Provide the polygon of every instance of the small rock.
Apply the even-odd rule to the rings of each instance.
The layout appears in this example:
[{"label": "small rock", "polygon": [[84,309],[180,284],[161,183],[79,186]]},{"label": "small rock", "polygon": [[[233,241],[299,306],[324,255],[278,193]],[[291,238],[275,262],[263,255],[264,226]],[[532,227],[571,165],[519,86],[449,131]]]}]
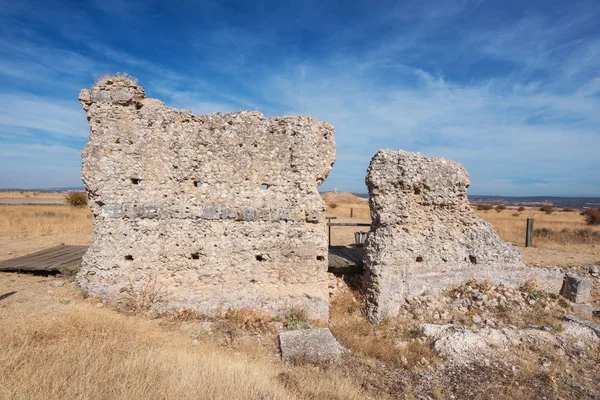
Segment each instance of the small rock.
[{"label": "small rock", "polygon": [[496,325],[492,320],[488,319],[486,319],[484,323],[485,323],[485,325],[489,327],[494,328],[496,327]]},{"label": "small rock", "polygon": [[400,359],[401,363],[405,366],[408,365],[408,361],[406,357],[403,355],[401,355]]},{"label": "small rock", "polygon": [[192,343],[193,346],[197,346],[199,343],[200,342],[196,339],[194,339],[193,338]]},{"label": "small rock", "polygon": [[102,303],[97,303],[96,306],[98,308],[103,308],[104,306],[104,304]]},{"label": "small rock", "polygon": [[541,357],[540,361],[541,361],[542,366],[546,367],[551,365],[551,360],[549,358],[545,357]]},{"label": "small rock", "polygon": [[64,286],[65,282],[61,280],[56,280],[52,282],[52,286],[56,287],[60,287]]},{"label": "small rock", "polygon": [[593,266],[589,268],[589,271],[590,275],[595,276],[593,277],[598,277],[600,273],[599,268],[597,266]]}]

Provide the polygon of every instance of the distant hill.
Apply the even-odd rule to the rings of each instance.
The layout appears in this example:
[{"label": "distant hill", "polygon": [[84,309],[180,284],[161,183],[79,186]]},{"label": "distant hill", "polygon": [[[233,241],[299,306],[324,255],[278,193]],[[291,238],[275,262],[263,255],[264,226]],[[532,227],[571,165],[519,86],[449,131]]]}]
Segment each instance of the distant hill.
[{"label": "distant hill", "polygon": [[78,191],[83,191],[85,190],[83,186],[79,187],[70,187],[54,188],[34,189],[12,188],[0,188],[0,191],[7,192],[36,192],[40,193],[49,192],[55,192]]},{"label": "distant hill", "polygon": [[[481,203],[492,204],[503,204],[509,206],[519,206],[540,207],[543,205],[551,205],[560,208],[572,208],[576,209],[591,208],[600,208],[600,197],[571,197],[549,196],[507,196],[485,195],[469,195],[469,201],[477,204]],[[368,198],[368,193],[352,193],[355,197]]]},{"label": "distant hill", "polygon": [[590,208],[600,208],[600,197],[567,197],[545,196],[527,196],[523,197],[513,196],[501,196],[479,195],[468,195],[469,199],[472,203],[501,204],[512,206],[520,206],[539,207],[543,205],[551,205],[560,208],[573,208],[577,209]]},{"label": "distant hill", "polygon": [[324,200],[328,205],[336,203],[343,204],[355,204],[366,203],[366,198],[358,196],[351,193],[345,192],[326,192],[321,194]]}]

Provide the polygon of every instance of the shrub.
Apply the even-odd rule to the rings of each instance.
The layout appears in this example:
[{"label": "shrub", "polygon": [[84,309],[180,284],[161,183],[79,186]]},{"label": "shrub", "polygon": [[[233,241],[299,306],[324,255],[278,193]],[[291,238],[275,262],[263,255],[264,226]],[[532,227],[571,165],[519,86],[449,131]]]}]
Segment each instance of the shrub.
[{"label": "shrub", "polygon": [[65,196],[68,204],[69,205],[73,207],[83,207],[87,205],[88,201],[87,195],[83,192],[70,192]]},{"label": "shrub", "polygon": [[497,205],[496,207],[496,211],[499,212],[500,212],[506,209],[507,207],[504,205]]},{"label": "shrub", "polygon": [[519,212],[521,212],[525,210],[526,209],[522,206],[521,205],[518,209]]},{"label": "shrub", "polygon": [[541,207],[540,210],[541,211],[545,212],[547,214],[551,214],[553,211],[553,207],[550,205],[545,205]]},{"label": "shrub", "polygon": [[572,212],[575,211],[571,208],[563,208],[562,211],[565,212]]},{"label": "shrub", "polygon": [[335,209],[339,206],[338,205],[337,203],[333,203],[329,205],[329,208],[334,209]]},{"label": "shrub", "polygon": [[600,209],[587,209],[582,213],[585,217],[586,223],[589,225],[600,225]]},{"label": "shrub", "polygon": [[488,204],[478,204],[477,206],[477,210],[489,211],[490,210],[494,207],[493,206]]}]

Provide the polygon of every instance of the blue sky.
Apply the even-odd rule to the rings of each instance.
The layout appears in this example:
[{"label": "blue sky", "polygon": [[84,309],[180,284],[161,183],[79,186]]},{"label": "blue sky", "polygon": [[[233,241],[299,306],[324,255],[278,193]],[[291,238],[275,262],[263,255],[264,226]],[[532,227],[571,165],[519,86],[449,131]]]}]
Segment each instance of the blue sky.
[{"label": "blue sky", "polygon": [[375,1],[166,1],[138,0],[0,1],[0,187],[38,188],[80,186],[80,153],[88,136],[86,117],[77,100],[79,89],[91,87],[96,77],[109,72],[127,72],[137,77],[149,96],[162,99],[166,104],[200,113],[245,109],[262,111],[265,115],[310,115],[335,125],[338,161],[321,189],[365,192],[364,179],[369,160],[379,148],[402,149],[458,161],[466,167],[473,179],[469,194],[600,196],[600,1],[419,1],[397,2]]}]

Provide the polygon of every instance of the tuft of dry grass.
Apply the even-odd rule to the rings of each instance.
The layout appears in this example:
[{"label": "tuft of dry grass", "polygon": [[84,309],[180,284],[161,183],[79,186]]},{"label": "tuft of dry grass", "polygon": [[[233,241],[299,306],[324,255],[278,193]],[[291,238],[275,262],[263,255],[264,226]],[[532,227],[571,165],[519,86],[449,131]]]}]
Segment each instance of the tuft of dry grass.
[{"label": "tuft of dry grass", "polygon": [[99,77],[95,82],[94,86],[105,85],[108,81],[119,82],[124,82],[131,85],[137,85],[138,79],[130,75],[126,72],[116,72],[115,74],[111,73],[105,74]]},{"label": "tuft of dry grass", "polygon": [[375,359],[394,367],[418,367],[420,361],[424,359],[429,363],[436,361],[429,343],[416,340],[414,336],[416,325],[406,324],[399,320],[389,320],[377,325],[370,323],[364,315],[361,309],[363,301],[357,292],[348,292],[338,295],[330,304],[330,328],[335,337],[347,348],[354,353],[364,357]]}]

